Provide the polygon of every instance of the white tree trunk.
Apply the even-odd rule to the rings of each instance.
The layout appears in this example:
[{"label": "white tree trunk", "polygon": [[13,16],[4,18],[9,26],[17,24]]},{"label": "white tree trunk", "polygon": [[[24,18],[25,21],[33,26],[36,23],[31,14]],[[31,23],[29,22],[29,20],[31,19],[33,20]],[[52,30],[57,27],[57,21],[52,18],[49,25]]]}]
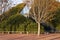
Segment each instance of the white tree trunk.
[{"label": "white tree trunk", "polygon": [[38,21],[38,37],[40,34],[40,23]]}]

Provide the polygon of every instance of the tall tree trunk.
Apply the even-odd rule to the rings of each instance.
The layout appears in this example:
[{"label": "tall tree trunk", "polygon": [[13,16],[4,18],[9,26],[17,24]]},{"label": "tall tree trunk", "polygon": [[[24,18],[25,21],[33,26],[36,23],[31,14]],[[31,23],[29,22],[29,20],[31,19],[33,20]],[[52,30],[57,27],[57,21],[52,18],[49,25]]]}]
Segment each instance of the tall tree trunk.
[{"label": "tall tree trunk", "polygon": [[40,23],[38,21],[38,37],[40,34]]}]

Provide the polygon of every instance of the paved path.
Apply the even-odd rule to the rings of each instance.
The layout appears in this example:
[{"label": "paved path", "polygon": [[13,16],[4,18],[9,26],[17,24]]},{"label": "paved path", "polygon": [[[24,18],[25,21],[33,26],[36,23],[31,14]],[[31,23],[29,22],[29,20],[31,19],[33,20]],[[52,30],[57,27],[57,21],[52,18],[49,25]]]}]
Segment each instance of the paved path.
[{"label": "paved path", "polygon": [[40,36],[29,34],[30,35],[22,34],[12,34],[6,35],[8,34],[4,35],[1,35],[0,33],[0,40],[60,40],[60,34],[50,34],[46,35],[42,34],[44,35],[41,34]]}]

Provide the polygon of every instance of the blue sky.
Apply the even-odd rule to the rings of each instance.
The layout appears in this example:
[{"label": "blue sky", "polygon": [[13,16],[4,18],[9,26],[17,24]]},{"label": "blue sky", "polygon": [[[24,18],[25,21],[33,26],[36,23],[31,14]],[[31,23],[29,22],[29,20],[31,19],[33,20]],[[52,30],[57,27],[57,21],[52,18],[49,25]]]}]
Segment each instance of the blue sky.
[{"label": "blue sky", "polygon": [[18,4],[24,2],[21,0],[12,0],[14,4]]}]

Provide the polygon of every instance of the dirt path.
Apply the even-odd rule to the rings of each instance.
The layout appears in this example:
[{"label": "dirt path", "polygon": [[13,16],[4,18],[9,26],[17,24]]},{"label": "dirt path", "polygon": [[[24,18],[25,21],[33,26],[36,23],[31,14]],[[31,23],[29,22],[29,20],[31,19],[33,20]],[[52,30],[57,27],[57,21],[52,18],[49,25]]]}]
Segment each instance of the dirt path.
[{"label": "dirt path", "polygon": [[31,34],[28,35],[24,34],[10,34],[6,35],[0,35],[0,40],[60,40],[60,34],[51,34],[45,35],[43,34],[42,36],[42,34],[39,36]]}]

